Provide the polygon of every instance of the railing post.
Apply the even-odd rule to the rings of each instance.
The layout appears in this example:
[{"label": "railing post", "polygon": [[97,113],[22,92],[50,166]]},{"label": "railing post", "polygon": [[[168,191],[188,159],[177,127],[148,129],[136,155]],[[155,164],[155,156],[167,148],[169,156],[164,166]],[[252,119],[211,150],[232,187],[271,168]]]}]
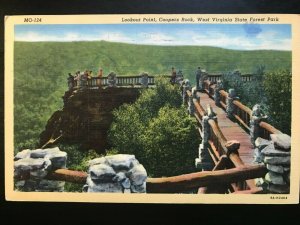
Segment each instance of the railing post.
[{"label": "railing post", "polygon": [[193,101],[193,95],[189,96],[188,97],[188,111],[190,115],[194,115],[195,111],[195,107]]},{"label": "railing post", "polygon": [[217,120],[216,114],[212,111],[212,109],[208,104],[208,114],[207,116],[203,116],[202,121],[202,132],[201,137],[202,135],[202,141],[200,145],[199,146],[199,154],[198,158],[195,159],[195,167],[205,171],[210,170],[214,167],[211,162],[210,155],[208,151],[210,135],[210,129],[209,120],[212,119]]},{"label": "railing post", "polygon": [[187,93],[185,93],[189,90],[191,90],[191,86],[189,80],[187,79],[183,81],[182,86],[182,94],[183,102],[181,103],[185,104],[187,96]]},{"label": "railing post", "polygon": [[192,89],[192,93],[193,99],[194,97],[197,101],[198,103],[200,101],[200,97],[201,96],[197,95],[197,89],[198,88],[194,87]]},{"label": "railing post", "polygon": [[111,87],[116,87],[117,83],[117,78],[115,73],[113,72],[111,72],[107,77],[108,86]]},{"label": "railing post", "polygon": [[202,135],[202,141],[199,146],[199,150],[198,148],[199,153],[198,158],[195,159],[195,164],[196,168],[200,169],[205,171],[210,169],[210,163],[207,163],[209,159],[208,147],[209,143],[208,143],[210,132],[210,127],[208,121],[209,121],[209,117],[207,116],[203,116],[202,121],[202,132],[201,137]]},{"label": "railing post", "polygon": [[200,90],[198,91],[202,90],[203,87],[202,82],[200,85],[201,76],[202,78],[203,74],[199,66],[198,68],[195,75],[196,81],[196,86],[197,90]]},{"label": "railing post", "polygon": [[148,86],[148,82],[149,84],[148,79],[148,74],[144,72],[140,75],[141,77],[141,84],[142,88],[147,88]]},{"label": "railing post", "polygon": [[261,106],[258,104],[257,104],[253,106],[252,111],[252,116],[250,120],[250,133],[251,141],[254,147],[255,145],[255,141],[260,135],[260,129],[261,131],[260,125],[259,125],[262,120],[266,118],[266,115],[263,114],[261,110]]},{"label": "railing post", "polygon": [[198,100],[196,101],[199,102],[200,98],[197,94],[197,90],[196,87],[193,87],[191,91],[192,93],[190,97],[189,95],[188,104],[188,111],[190,115],[194,115],[195,111],[195,106],[193,100],[194,98]]},{"label": "railing post", "polygon": [[223,83],[222,80],[218,80],[216,85],[215,88],[214,96],[215,104],[218,106],[220,106],[220,102],[221,98],[220,91],[224,89],[223,87]]},{"label": "railing post", "polygon": [[236,93],[234,89],[229,89],[229,91],[226,101],[226,109],[227,117],[231,119],[235,118],[234,117],[233,115],[235,111],[235,107],[236,107],[233,103],[234,100],[238,99],[237,95],[236,97]]}]

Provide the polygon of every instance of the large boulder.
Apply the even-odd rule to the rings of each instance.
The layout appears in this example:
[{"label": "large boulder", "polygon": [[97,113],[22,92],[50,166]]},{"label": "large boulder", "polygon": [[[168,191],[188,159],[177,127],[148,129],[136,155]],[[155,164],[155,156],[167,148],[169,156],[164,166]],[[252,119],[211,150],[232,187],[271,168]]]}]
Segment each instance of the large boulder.
[{"label": "large boulder", "polygon": [[107,192],[120,193],[124,192],[122,190],[122,186],[117,182],[102,182],[101,185],[97,183],[96,183],[92,180],[90,176],[87,179],[87,186],[88,184],[87,192]]},{"label": "large boulder", "polygon": [[113,167],[114,169],[119,170],[126,169],[130,169],[132,166],[133,161],[137,161],[136,160],[134,155],[120,154],[115,155],[107,156],[105,157],[109,165]]},{"label": "large boulder", "polygon": [[275,156],[276,157],[270,156],[266,156],[264,159],[264,163],[268,164],[279,165],[290,165],[290,156],[281,157]]},{"label": "large boulder", "polygon": [[291,147],[291,137],[289,135],[285,134],[271,134],[270,136],[272,141],[274,142],[274,145],[280,149],[287,151],[289,151]]},{"label": "large boulder", "polygon": [[255,146],[260,150],[261,150],[272,143],[271,141],[264,139],[260,137],[258,137],[255,141]]},{"label": "large boulder", "polygon": [[15,161],[25,158],[30,158],[31,152],[31,150],[30,149],[26,149],[24,150],[23,150],[19,152],[15,155],[14,160]]},{"label": "large boulder", "polygon": [[89,166],[87,183],[84,187],[84,191],[91,192],[112,192],[135,193],[146,193],[146,185],[147,173],[145,169],[136,159],[134,155],[120,154],[97,158],[89,161]]},{"label": "large boulder", "polygon": [[24,158],[19,160],[14,163],[14,168],[16,169],[33,170],[44,168],[50,166],[47,164],[52,164],[48,162],[50,161],[46,159],[40,159],[28,158]]},{"label": "large boulder", "polygon": [[275,147],[273,143],[271,143],[271,144],[267,146],[261,150],[261,153],[266,156],[282,156],[280,157],[290,156],[290,152],[284,151],[279,150],[275,149]]},{"label": "large boulder", "polygon": [[95,181],[99,182],[103,181],[107,181],[112,180],[113,177],[115,177],[116,173],[113,169],[113,168],[107,165],[103,164],[96,164],[98,165],[94,165],[89,168],[89,173],[92,180]]},{"label": "large boulder", "polygon": [[67,153],[62,151],[57,147],[55,148],[42,149],[38,149],[32,150],[26,149],[16,154],[14,158],[14,176],[16,179],[15,183],[15,187],[23,191],[63,191],[64,182],[45,180],[48,173],[51,171],[62,168],[66,168]]},{"label": "large boulder", "polygon": [[140,164],[135,166],[128,172],[128,174],[130,179],[134,185],[141,185],[146,181],[147,177],[147,173],[144,167]]},{"label": "large boulder", "polygon": [[277,185],[285,185],[286,183],[283,178],[282,175],[279,174],[274,172],[269,171],[265,176],[265,180],[269,183],[271,183]]}]

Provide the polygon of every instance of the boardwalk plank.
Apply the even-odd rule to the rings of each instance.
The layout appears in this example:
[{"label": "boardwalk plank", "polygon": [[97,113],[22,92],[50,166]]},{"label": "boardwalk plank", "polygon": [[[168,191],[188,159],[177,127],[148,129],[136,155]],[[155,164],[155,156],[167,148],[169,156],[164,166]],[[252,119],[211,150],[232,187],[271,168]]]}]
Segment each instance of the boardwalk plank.
[{"label": "boardwalk plank", "polygon": [[228,118],[225,111],[221,108],[216,106],[213,99],[212,99],[205,93],[198,93],[198,96],[200,96],[200,103],[204,109],[207,109],[207,105],[209,104],[217,115],[218,120],[218,124],[226,139],[229,140],[238,140],[240,143],[239,155],[245,164],[253,164],[254,152],[253,146],[250,140],[250,137],[248,133],[240,127],[238,123],[234,122],[229,119]]}]

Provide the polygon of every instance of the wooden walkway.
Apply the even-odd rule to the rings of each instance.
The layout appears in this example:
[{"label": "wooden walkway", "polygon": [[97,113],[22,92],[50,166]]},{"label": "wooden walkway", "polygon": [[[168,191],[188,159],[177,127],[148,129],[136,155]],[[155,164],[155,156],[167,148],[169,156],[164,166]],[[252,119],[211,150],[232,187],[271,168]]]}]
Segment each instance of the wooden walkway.
[{"label": "wooden walkway", "polygon": [[250,165],[248,164],[253,164],[254,156],[254,151],[253,146],[250,140],[250,136],[247,132],[242,129],[238,123],[234,122],[227,118],[225,110],[223,108],[216,106],[214,100],[209,97],[208,94],[198,92],[198,96],[200,96],[200,103],[203,108],[206,109],[208,104],[212,107],[213,111],[217,114],[218,124],[222,132],[227,140],[236,140],[240,142],[240,146],[239,153],[240,157],[245,164]]}]

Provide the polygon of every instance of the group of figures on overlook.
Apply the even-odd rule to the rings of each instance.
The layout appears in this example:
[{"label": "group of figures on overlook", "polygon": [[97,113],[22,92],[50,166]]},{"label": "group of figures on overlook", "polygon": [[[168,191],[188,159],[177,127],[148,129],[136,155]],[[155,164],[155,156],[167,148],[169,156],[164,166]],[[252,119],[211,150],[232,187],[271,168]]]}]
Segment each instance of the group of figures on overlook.
[{"label": "group of figures on overlook", "polygon": [[[100,68],[96,76],[94,77],[93,78],[92,71],[88,70],[86,70],[82,73],[78,70],[73,76],[70,72],[68,75],[67,82],[69,90],[71,90],[75,87],[77,86],[80,88],[84,88],[88,86],[89,85],[89,81],[94,83],[93,84],[93,85],[100,86],[104,83],[102,82],[103,74],[103,70],[104,69]],[[174,67],[172,67],[170,78],[170,82],[171,84],[175,84],[176,83],[181,85],[181,90],[182,90],[184,86],[190,87],[190,82],[188,79],[184,79],[183,73],[182,70],[176,71]],[[196,89],[197,90],[202,90],[203,88],[203,83],[205,79],[208,79],[206,75],[200,67],[198,67],[195,73]],[[108,86],[116,86],[117,82],[117,76],[114,72],[110,72],[107,77],[108,81]],[[143,72],[140,76],[141,76],[141,82],[142,86],[148,86],[148,73]]]}]

